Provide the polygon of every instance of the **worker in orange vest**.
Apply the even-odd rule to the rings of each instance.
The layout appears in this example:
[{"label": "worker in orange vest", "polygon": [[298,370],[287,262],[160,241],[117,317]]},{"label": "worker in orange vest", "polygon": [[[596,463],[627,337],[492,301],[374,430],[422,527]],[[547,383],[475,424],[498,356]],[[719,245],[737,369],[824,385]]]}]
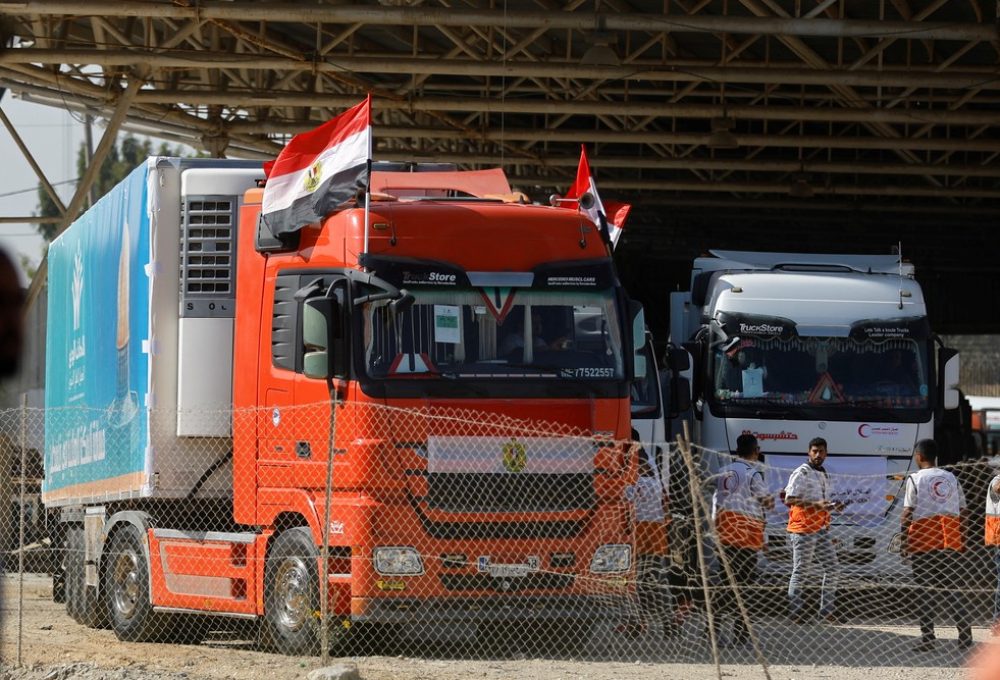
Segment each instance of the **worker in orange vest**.
[{"label": "worker in orange vest", "polygon": [[993,620],[992,632],[994,636],[1000,635],[1000,473],[990,481],[986,495],[985,510],[985,544],[991,547],[997,575],[997,584],[994,595]]},{"label": "worker in orange vest", "polygon": [[821,597],[819,615],[824,620],[835,623],[834,610],[839,567],[836,551],[829,530],[832,511],[841,512],[845,504],[832,500],[829,477],[823,464],[827,456],[827,441],[817,436],[809,442],[808,460],[793,471],[784,490],[784,503],[790,507],[787,530],[792,551],[792,569],[789,580],[788,594],[791,619],[796,623],[805,623],[810,617],[803,610],[803,590],[810,575],[817,571],[821,576]]},{"label": "worker in orange vest", "polygon": [[629,613],[617,630],[633,638],[646,631],[649,622],[659,619],[663,637],[670,638],[678,632],[673,619],[673,601],[666,578],[667,563],[669,558],[667,532],[669,501],[666,494],[666,485],[662,475],[666,470],[662,470],[657,466],[654,453],[639,445],[639,462],[637,483],[625,491],[627,496],[635,505],[635,538],[638,605],[636,615]]},{"label": "worker in orange vest", "polygon": [[[713,516],[720,549],[727,560],[732,577],[732,584],[723,588],[718,607],[720,614],[732,613],[734,617],[732,644],[738,648],[749,644],[749,634],[742,615],[737,606],[735,588],[743,589],[755,582],[757,570],[757,558],[764,545],[765,512],[774,507],[774,499],[769,492],[762,471],[756,464],[760,456],[760,447],[756,438],[751,434],[742,434],[737,439],[736,460],[722,469],[716,479],[716,487],[713,497]],[[728,581],[729,574],[722,569],[723,583]]]},{"label": "worker in orange vest", "polygon": [[960,649],[969,649],[974,643],[961,588],[960,558],[963,551],[963,528],[966,512],[966,504],[962,488],[953,474],[936,466],[938,454],[937,444],[933,440],[924,439],[917,442],[914,449],[914,459],[919,470],[907,477],[901,521],[902,554],[910,557],[915,583],[926,590],[924,598],[916,598],[921,638],[914,651],[930,651],[935,644],[934,619],[950,610],[958,629]]}]

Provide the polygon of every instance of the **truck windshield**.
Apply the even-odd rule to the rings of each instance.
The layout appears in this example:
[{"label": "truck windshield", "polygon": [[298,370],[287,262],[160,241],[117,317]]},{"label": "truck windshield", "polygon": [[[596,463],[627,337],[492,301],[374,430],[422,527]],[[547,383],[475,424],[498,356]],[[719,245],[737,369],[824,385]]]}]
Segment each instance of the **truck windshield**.
[{"label": "truck windshield", "polygon": [[825,417],[838,410],[856,412],[858,408],[879,409],[881,420],[905,419],[929,408],[929,381],[926,342],[905,338],[896,338],[883,340],[817,337],[794,337],[789,339],[742,337],[732,346],[714,350],[709,375],[713,403],[728,412],[773,408],[791,415]]},{"label": "truck windshield", "polygon": [[622,343],[620,324],[612,291],[566,291],[510,290],[488,300],[480,290],[415,291],[415,304],[394,318],[386,302],[369,303],[363,307],[365,360],[366,371],[372,378],[468,378],[485,379],[515,377],[618,380],[624,378]]}]

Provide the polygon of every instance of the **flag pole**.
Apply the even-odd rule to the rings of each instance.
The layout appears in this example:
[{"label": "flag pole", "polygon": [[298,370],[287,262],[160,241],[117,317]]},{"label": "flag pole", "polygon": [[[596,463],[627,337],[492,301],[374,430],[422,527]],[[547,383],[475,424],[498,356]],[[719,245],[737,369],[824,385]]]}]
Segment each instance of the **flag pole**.
[{"label": "flag pole", "polygon": [[368,137],[367,168],[367,178],[365,192],[364,235],[363,254],[367,255],[369,248],[370,205],[371,199],[372,161],[372,141],[373,137],[371,129],[371,93],[367,94],[368,106],[368,128],[369,132]]},{"label": "flag pole", "polygon": [[[369,148],[369,158],[367,162],[367,170],[368,178],[366,183],[365,196],[364,229],[364,233],[363,254],[367,254],[369,247],[370,204],[371,198],[370,185],[371,181],[372,169],[371,151]],[[369,139],[369,146],[371,144]]]}]

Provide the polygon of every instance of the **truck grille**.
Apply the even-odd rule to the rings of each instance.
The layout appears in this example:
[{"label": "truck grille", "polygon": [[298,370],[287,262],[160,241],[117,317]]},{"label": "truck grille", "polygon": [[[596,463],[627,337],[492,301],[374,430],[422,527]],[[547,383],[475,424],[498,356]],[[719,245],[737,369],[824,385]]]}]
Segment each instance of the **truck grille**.
[{"label": "truck grille", "polygon": [[574,576],[567,574],[545,573],[534,573],[518,578],[502,578],[479,573],[475,574],[446,574],[439,577],[445,590],[456,591],[504,592],[527,590],[559,590],[571,587],[574,581]]},{"label": "truck grille", "polygon": [[428,483],[427,503],[430,509],[449,512],[559,512],[594,509],[596,501],[592,476],[588,474],[504,474],[482,473],[432,473],[427,475]]},{"label": "truck grille", "polygon": [[581,521],[531,521],[509,522],[434,522],[421,514],[421,521],[424,529],[431,538],[445,540],[498,539],[572,538],[579,535],[585,527],[585,523]]}]

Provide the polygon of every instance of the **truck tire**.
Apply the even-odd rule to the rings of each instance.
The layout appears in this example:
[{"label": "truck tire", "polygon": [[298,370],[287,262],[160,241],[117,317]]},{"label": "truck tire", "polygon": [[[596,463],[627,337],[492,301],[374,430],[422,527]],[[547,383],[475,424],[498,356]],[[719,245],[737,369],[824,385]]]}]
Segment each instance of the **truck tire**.
[{"label": "truck tire", "polygon": [[279,653],[296,656],[316,655],[320,649],[319,590],[318,562],[319,553],[308,527],[298,527],[279,534],[268,552],[265,568],[264,637],[266,644]]},{"label": "truck tire", "polygon": [[155,614],[151,603],[147,561],[143,547],[143,536],[137,528],[126,524],[115,531],[103,559],[104,590],[112,628],[119,639],[125,641],[150,641],[167,638],[172,631],[172,623],[166,616]]},{"label": "truck tire", "polygon": [[[297,527],[279,534],[268,551],[264,574],[264,623],[263,638],[265,645],[277,652],[290,656],[318,655],[320,648],[319,585],[319,549],[314,542],[309,527]],[[333,655],[344,651],[355,638],[355,631],[348,618],[331,614],[329,618],[329,650]]]},{"label": "truck tire", "polygon": [[67,612],[78,624],[93,628],[101,627],[106,620],[105,612],[101,608],[95,588],[86,586],[85,536],[83,525],[74,523],[67,526],[65,533],[66,548],[65,561],[65,577],[64,594]]},{"label": "truck tire", "polygon": [[50,538],[50,545],[52,550],[50,566],[52,582],[52,594],[53,602],[61,604],[66,603],[66,544],[65,525],[57,521],[53,521],[53,528]]}]

